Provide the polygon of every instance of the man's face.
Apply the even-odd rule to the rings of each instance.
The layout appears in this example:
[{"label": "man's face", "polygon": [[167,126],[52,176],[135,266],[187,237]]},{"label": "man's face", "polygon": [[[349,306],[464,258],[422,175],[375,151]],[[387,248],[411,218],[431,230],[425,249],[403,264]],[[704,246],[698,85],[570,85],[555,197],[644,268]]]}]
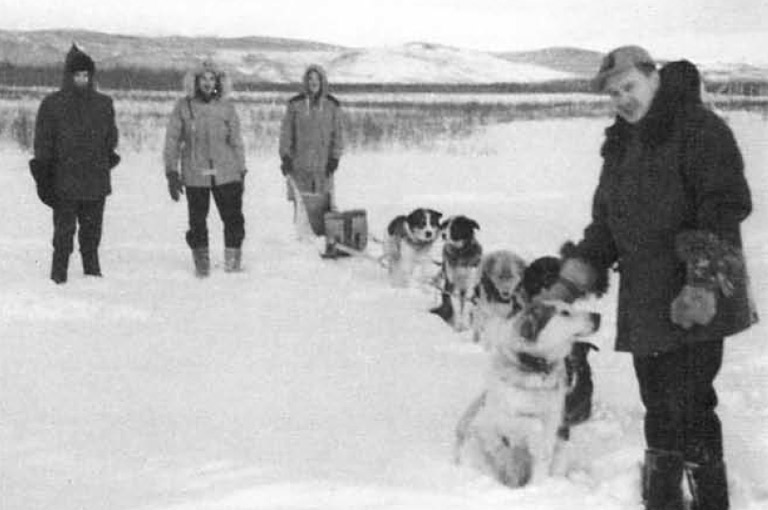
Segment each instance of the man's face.
[{"label": "man's face", "polygon": [[635,124],[642,120],[649,110],[659,85],[659,72],[653,71],[650,75],[646,75],[637,69],[632,69],[608,78],[605,87],[605,92],[609,95],[611,103],[615,113],[631,124]]},{"label": "man's face", "polygon": [[308,81],[308,88],[311,94],[315,95],[320,92],[321,84],[321,80],[318,72],[313,71],[308,74],[307,83]]},{"label": "man's face", "polygon": [[89,71],[77,71],[73,73],[73,82],[76,87],[81,88],[87,88],[89,81]]},{"label": "man's face", "polygon": [[214,93],[216,86],[216,77],[214,73],[210,71],[205,71],[199,78],[198,82],[201,93],[206,96],[210,96]]}]

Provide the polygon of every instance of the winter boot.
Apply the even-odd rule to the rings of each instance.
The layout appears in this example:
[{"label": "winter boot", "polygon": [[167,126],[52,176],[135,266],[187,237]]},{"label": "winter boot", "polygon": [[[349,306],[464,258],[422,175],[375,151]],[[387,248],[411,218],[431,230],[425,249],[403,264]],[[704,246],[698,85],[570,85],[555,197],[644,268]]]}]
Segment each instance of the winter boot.
[{"label": "winter boot", "polygon": [[682,478],[683,472],[683,457],[679,452],[656,449],[648,449],[645,453],[645,462],[642,475],[642,497],[646,510],[683,510]]},{"label": "winter boot", "polygon": [[67,280],[69,254],[54,250],[52,261],[50,278],[57,284],[64,284]]},{"label": "winter boot", "polygon": [[225,272],[231,273],[232,272],[242,272],[241,261],[241,248],[225,248],[225,254],[224,252],[225,260]]},{"label": "winter boot", "polygon": [[570,388],[566,396],[565,413],[564,423],[568,426],[578,425],[590,418],[592,409],[592,398],[594,389],[591,368],[587,359],[588,354],[591,349],[598,349],[593,344],[586,342],[577,342],[573,345],[571,353],[566,360]]},{"label": "winter boot", "polygon": [[206,248],[198,248],[192,250],[193,259],[195,267],[195,273],[197,277],[202,278],[209,276],[210,270],[210,265],[209,250],[206,246]]},{"label": "winter boot", "polygon": [[102,275],[100,268],[99,258],[97,252],[93,251],[94,252],[81,252],[81,254],[83,269],[85,275],[92,276],[101,277]]},{"label": "winter boot", "polygon": [[685,471],[692,498],[691,510],[729,510],[729,499],[725,463],[721,460],[703,465],[689,462],[685,462]]}]

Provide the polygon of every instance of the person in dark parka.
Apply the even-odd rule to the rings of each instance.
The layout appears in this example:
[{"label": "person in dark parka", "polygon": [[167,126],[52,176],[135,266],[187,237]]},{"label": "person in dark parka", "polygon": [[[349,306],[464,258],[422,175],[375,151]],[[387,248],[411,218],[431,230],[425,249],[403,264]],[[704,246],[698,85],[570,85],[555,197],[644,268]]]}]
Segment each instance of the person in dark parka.
[{"label": "person in dark parka", "polygon": [[607,92],[617,113],[615,123],[607,129],[602,151],[603,168],[593,199],[592,219],[571,258],[564,262],[558,283],[550,290],[550,296],[571,300],[593,290],[597,276],[611,267],[620,273],[616,349],[632,353],[641,399],[646,409],[644,428],[646,444],[642,497],[647,510],[679,510],[683,509],[682,476],[687,473],[695,510],[725,510],[729,505],[720,420],[715,411],[717,397],[713,383],[722,363],[724,338],[742,331],[758,320],[749,296],[739,224],[752,212],[751,193],[745,177],[741,154],[730,128],[701,102],[701,79],[695,66],[686,60],[669,63],[659,71],[646,49],[626,45],[605,56],[595,80],[596,89]]},{"label": "person in dark parka", "polygon": [[74,236],[77,231],[84,274],[91,276],[102,276],[98,253],[101,237],[106,196],[111,193],[111,170],[120,161],[116,151],[118,136],[112,99],[96,91],[94,85],[95,64],[89,56],[73,45],[67,54],[61,89],[43,98],[37,114],[34,144],[34,157],[29,164],[36,182],[41,200],[53,209],[53,255],[50,277],[57,285],[67,281],[69,258],[74,246]]}]

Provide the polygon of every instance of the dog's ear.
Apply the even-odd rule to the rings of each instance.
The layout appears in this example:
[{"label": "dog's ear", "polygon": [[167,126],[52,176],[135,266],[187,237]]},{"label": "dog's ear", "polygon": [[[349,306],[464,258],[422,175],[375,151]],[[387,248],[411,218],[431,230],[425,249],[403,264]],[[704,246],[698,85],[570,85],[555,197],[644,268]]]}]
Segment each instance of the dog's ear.
[{"label": "dog's ear", "polygon": [[439,228],[442,230],[446,230],[449,226],[451,222],[451,220],[452,219],[448,218],[439,223]]},{"label": "dog's ear", "polygon": [[477,221],[470,219],[470,227],[471,225],[473,229],[480,230],[480,226]]},{"label": "dog's ear", "polygon": [[405,220],[405,216],[400,215],[396,217],[388,224],[387,231],[390,236],[391,236],[395,234],[399,225]]},{"label": "dog's ear", "polygon": [[442,217],[443,217],[443,213],[440,212],[432,209],[430,209],[430,213],[435,216],[436,220],[439,222]]}]

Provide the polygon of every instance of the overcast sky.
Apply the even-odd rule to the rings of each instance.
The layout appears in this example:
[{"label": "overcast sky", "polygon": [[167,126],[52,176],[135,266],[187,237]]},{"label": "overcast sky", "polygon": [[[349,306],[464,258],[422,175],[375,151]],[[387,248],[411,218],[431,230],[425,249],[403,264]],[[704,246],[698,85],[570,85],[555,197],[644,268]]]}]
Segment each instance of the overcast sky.
[{"label": "overcast sky", "polygon": [[0,0],[0,29],[81,28],[116,33],[151,35],[212,35],[230,37],[249,35],[272,36],[312,40],[350,46],[389,46],[411,41],[425,41],[483,50],[512,51],[559,45],[575,46],[603,51],[625,43],[642,44],[661,58],[686,57],[698,61],[735,60],[759,63],[768,63],[768,0],[353,0],[119,0]]}]

